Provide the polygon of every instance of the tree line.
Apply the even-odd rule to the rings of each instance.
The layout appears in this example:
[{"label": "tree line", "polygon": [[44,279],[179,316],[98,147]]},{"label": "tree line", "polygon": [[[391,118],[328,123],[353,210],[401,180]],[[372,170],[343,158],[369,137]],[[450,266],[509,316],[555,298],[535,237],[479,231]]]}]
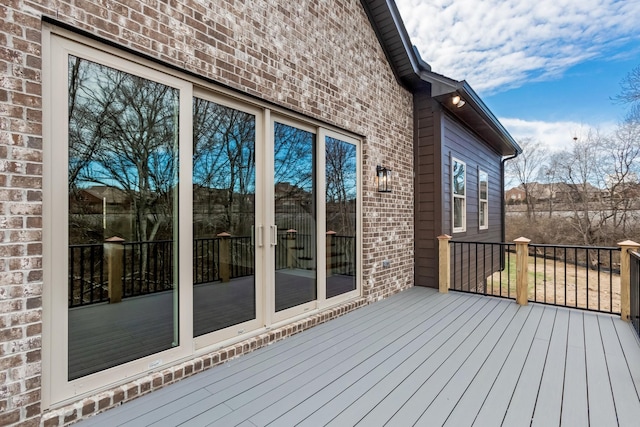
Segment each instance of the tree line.
[{"label": "tree line", "polygon": [[537,243],[552,243],[611,246],[623,239],[639,240],[640,206],[640,65],[629,73],[621,83],[621,92],[612,101],[630,105],[626,115],[613,131],[606,133],[591,128],[582,137],[575,136],[566,149],[559,151],[551,151],[534,139],[524,139],[519,142],[523,150],[522,154],[506,163],[506,173],[522,192],[525,212],[520,218],[510,216],[507,220],[507,236],[514,237],[525,234]]}]

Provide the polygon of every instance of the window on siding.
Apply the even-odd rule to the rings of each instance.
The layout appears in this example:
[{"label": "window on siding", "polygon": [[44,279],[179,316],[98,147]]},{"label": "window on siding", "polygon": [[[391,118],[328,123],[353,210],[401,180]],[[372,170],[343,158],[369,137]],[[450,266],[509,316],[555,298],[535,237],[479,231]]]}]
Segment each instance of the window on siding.
[{"label": "window on siding", "polygon": [[466,165],[465,163],[454,158],[452,161],[452,183],[453,205],[453,232],[462,232],[466,231]]},{"label": "window on siding", "polygon": [[480,169],[479,174],[479,229],[488,229],[488,174]]}]

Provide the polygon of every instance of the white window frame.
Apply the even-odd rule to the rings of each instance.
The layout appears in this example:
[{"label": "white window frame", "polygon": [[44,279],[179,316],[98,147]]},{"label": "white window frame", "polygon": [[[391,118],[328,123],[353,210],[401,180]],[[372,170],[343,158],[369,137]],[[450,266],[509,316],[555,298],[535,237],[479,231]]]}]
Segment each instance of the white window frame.
[{"label": "white window frame", "polygon": [[[68,314],[67,303],[68,261],[67,252],[61,249],[68,245],[68,206],[66,197],[53,196],[59,189],[68,187],[67,175],[68,153],[68,130],[63,126],[54,126],[55,123],[68,123],[68,109],[55,104],[67,98],[67,86],[59,83],[67,80],[67,57],[72,55],[179,89],[179,115],[181,162],[179,181],[179,204],[177,214],[179,218],[189,218],[191,202],[191,177],[186,172],[191,170],[191,118],[192,86],[185,81],[141,64],[99,50],[62,37],[50,37],[50,56],[44,68],[51,67],[51,74],[47,76],[46,108],[48,121],[45,133],[48,142],[44,149],[44,186],[43,197],[46,202],[44,214],[46,221],[43,232],[45,273],[51,286],[46,287],[50,293],[45,295],[49,304],[44,307],[45,343],[46,383],[51,385],[43,394],[44,403],[56,403],[104,386],[112,382],[114,375],[123,378],[138,376],[153,369],[156,365],[161,366],[181,360],[192,352],[192,324],[188,319],[192,312],[192,298],[191,287],[185,284],[192,283],[192,270],[187,268],[179,268],[178,310],[179,344],[175,347],[73,380],[68,380]],[[179,265],[191,265],[191,227],[181,226],[179,232]]]},{"label": "white window frame", "polygon": [[[480,230],[485,230],[489,228],[489,216],[488,212],[489,204],[488,200],[489,196],[489,188],[488,184],[489,178],[488,173],[480,169],[478,173],[478,225]],[[485,198],[482,198],[482,189],[483,177],[485,177],[484,182],[486,183],[485,190]],[[482,207],[484,203],[484,212]]]},{"label": "white window frame", "polygon": [[[466,232],[466,222],[467,216],[466,209],[467,179],[467,168],[466,163],[456,158],[452,158],[451,167],[451,193],[452,197],[451,202],[451,209],[452,231],[454,233]],[[456,163],[463,165],[463,178],[464,176],[463,194],[455,194],[454,172]],[[462,204],[461,215],[462,213],[461,223],[461,227],[456,227],[455,208],[456,200],[460,200]]]}]

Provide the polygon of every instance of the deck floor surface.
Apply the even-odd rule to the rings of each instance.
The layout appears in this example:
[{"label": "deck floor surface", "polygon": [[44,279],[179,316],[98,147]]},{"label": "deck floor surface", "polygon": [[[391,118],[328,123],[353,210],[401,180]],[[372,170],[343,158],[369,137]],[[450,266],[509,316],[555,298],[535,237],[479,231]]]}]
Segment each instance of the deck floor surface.
[{"label": "deck floor surface", "polygon": [[80,422],[78,426],[356,426],[638,426],[640,422],[640,344],[631,326],[614,316],[536,304],[520,307],[514,301],[455,292],[440,294],[431,289],[415,287],[408,290],[201,373]]}]

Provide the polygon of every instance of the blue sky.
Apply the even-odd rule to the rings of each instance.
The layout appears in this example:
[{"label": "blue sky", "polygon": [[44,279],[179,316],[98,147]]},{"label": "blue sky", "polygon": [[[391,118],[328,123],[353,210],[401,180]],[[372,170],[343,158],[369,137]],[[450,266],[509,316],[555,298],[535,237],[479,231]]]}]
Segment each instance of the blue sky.
[{"label": "blue sky", "polygon": [[562,149],[575,136],[584,135],[590,128],[609,133],[624,116],[627,106],[612,102],[611,98],[619,93],[621,79],[633,68],[640,65],[640,0],[395,0],[398,6],[412,41],[435,72],[460,80],[467,80],[516,140],[530,137],[554,149]]}]

